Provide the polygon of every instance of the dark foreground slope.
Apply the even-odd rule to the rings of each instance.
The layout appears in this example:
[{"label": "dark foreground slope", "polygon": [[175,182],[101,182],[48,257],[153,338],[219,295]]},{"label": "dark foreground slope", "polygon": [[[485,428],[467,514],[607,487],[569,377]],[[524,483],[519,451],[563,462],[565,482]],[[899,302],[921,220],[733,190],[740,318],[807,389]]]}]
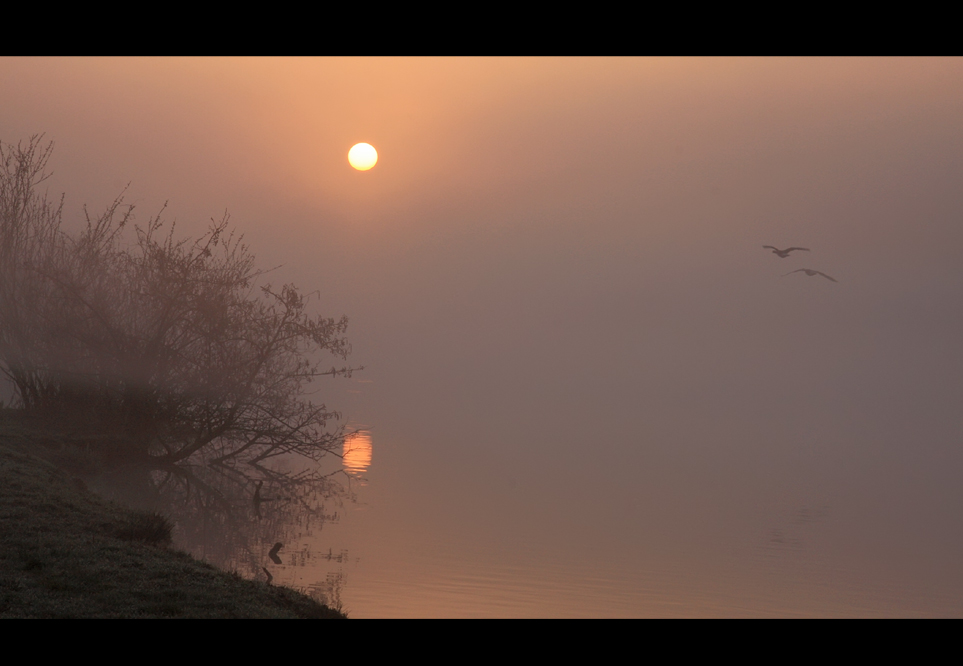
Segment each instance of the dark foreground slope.
[{"label": "dark foreground slope", "polygon": [[344,616],[293,590],[248,580],[220,570],[168,547],[170,529],[161,517],[128,510],[97,497],[57,467],[31,454],[18,434],[0,423],[0,618],[25,617],[41,618],[144,617],[239,618],[335,618]]}]

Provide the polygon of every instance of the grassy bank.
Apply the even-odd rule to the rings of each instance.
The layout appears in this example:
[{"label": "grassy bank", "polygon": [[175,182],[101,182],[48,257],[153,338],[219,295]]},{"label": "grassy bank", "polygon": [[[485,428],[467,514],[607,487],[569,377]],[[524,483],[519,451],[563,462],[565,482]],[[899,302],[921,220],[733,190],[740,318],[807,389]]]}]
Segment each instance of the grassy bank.
[{"label": "grassy bank", "polygon": [[335,618],[344,616],[293,590],[248,580],[220,570],[170,548],[170,525],[159,515],[128,510],[88,492],[80,481],[37,454],[50,448],[51,442],[39,442],[36,433],[20,427],[7,413],[0,421],[0,618],[188,617],[193,618]]}]

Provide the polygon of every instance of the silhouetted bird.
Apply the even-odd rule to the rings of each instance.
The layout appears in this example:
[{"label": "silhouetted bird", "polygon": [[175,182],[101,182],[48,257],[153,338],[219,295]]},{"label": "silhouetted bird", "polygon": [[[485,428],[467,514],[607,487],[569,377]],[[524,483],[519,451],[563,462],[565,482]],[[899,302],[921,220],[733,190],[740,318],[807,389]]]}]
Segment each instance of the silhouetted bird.
[{"label": "silhouetted bird", "polygon": [[279,550],[283,547],[281,542],[277,542],[274,546],[269,553],[269,556],[275,564],[282,564],[282,560],[278,555]]},{"label": "silhouetted bird", "polygon": [[805,272],[807,276],[812,276],[819,275],[824,277],[830,280],[830,281],[837,282],[837,280],[830,276],[822,272],[811,269],[801,268],[786,274],[783,276],[787,276],[793,273],[798,272]]},{"label": "silhouetted bird", "polygon": [[782,250],[779,249],[772,246],[765,245],[767,246],[762,246],[766,249],[772,249],[773,253],[782,258],[788,257],[790,252],[797,250],[806,251],[810,251],[809,248],[796,247],[792,247]]}]

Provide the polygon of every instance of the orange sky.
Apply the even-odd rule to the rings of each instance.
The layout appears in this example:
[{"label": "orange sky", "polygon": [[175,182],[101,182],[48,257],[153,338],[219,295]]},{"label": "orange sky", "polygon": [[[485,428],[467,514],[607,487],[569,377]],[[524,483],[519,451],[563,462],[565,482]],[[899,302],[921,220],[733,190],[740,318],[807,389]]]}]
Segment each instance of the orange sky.
[{"label": "orange sky", "polygon": [[[577,187],[617,187],[628,174],[649,173],[666,177],[696,160],[765,161],[767,151],[787,159],[786,148],[805,160],[807,145],[853,140],[883,132],[902,117],[927,108],[935,124],[948,119],[939,115],[961,102],[954,82],[961,66],[959,60],[793,59],[386,59],[184,58],[0,60],[0,86],[6,92],[2,119],[5,141],[42,131],[57,143],[59,171],[83,170],[89,181],[77,184],[107,189],[130,180],[149,197],[196,200],[199,205],[232,207],[228,196],[252,190],[353,219],[379,219],[402,206],[437,206],[442,199],[491,196],[566,181],[565,174],[578,179]],[[374,143],[383,156],[383,163],[364,180],[345,168],[344,153],[358,140]]]}]

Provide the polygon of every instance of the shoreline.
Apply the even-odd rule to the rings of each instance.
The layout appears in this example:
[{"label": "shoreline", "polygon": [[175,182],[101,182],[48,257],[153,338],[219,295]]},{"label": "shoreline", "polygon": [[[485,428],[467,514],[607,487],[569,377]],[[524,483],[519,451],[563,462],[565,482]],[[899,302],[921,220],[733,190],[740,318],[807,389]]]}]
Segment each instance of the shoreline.
[{"label": "shoreline", "polygon": [[45,459],[41,450],[54,441],[40,442],[11,418],[0,419],[0,618],[345,618],[345,614],[293,589],[245,579],[238,574],[224,571],[170,547],[170,523],[161,515],[127,509],[87,490],[82,481]]}]

